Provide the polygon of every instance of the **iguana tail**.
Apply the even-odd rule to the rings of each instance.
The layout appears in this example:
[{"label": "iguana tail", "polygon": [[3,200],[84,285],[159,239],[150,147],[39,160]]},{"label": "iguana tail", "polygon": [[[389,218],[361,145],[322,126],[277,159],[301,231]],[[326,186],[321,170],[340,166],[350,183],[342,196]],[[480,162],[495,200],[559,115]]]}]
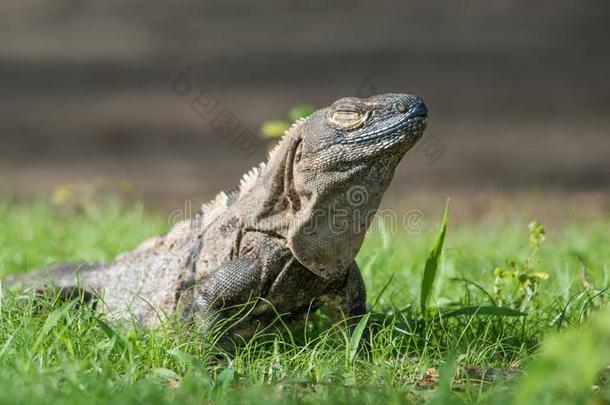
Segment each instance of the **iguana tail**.
[{"label": "iguana tail", "polygon": [[76,288],[80,285],[79,280],[81,276],[89,272],[94,271],[102,267],[102,263],[97,263],[93,264],[84,262],[66,262],[47,268],[36,270],[31,272],[9,275],[3,282],[4,287],[20,286],[23,288],[40,290],[52,286],[64,288]]}]

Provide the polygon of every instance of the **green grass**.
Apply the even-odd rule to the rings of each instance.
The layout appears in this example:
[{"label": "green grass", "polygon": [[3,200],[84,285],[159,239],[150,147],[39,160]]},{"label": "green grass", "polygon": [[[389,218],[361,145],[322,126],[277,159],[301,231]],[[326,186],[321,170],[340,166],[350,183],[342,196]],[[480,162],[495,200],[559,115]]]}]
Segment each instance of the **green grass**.
[{"label": "green grass", "polygon": [[[269,331],[229,354],[213,344],[214,336],[195,335],[178,322],[170,322],[153,331],[112,325],[88,309],[8,290],[0,300],[0,403],[224,403],[277,403],[289,400],[310,403],[396,403],[432,401],[438,403],[576,403],[609,401],[608,374],[602,369],[610,363],[610,315],[607,308],[610,277],[610,218],[561,224],[545,234],[539,226],[517,219],[505,222],[486,219],[454,226],[450,215],[443,251],[429,290],[425,315],[420,309],[422,277],[434,240],[439,221],[422,222],[408,232],[375,225],[357,259],[362,269],[372,307],[368,320],[369,340],[365,346],[342,325],[330,325],[325,310],[313,314],[307,327],[300,331]],[[140,205],[126,207],[115,200],[66,212],[43,202],[20,204],[0,201],[0,275],[26,271],[60,261],[82,259],[92,261],[107,259],[135,246],[146,237],[166,230],[166,218],[145,211]],[[495,374],[493,378],[480,379],[484,372]]]}]

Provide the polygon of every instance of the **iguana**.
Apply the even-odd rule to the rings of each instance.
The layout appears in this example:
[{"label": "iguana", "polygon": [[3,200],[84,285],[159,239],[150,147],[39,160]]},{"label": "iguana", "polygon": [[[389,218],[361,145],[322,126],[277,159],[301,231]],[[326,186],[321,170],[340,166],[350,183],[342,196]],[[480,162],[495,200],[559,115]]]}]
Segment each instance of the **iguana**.
[{"label": "iguana", "polygon": [[253,299],[259,300],[235,332],[246,338],[260,325],[268,325],[279,313],[288,320],[300,319],[310,310],[326,304],[336,320],[343,316],[356,318],[366,312],[365,286],[354,259],[360,248],[367,229],[402,157],[421,138],[427,122],[427,109],[421,97],[402,94],[384,94],[363,99],[343,98],[294,123],[270,154],[267,161],[245,174],[237,191],[220,194],[192,219],[176,224],[166,235],[149,239],[132,251],[119,255],[113,262],[88,265],[67,264],[29,274],[15,280],[26,286],[40,287],[49,283],[68,291],[80,288],[87,292],[87,297],[98,296],[98,307],[114,319],[136,318],[146,326],[156,326],[166,315],[178,312],[185,320],[204,323],[209,315]]}]

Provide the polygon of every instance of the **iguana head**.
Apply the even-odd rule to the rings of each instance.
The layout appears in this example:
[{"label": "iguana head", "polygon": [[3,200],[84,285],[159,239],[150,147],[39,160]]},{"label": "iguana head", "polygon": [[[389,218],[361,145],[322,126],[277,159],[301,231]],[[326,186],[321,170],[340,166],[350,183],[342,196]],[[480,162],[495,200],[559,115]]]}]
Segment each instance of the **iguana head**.
[{"label": "iguana head", "polygon": [[289,214],[290,220],[286,236],[288,244],[295,257],[312,272],[324,278],[338,278],[354,259],[385,191],[401,158],[422,136],[427,120],[427,109],[422,99],[416,96],[403,94],[384,94],[363,99],[355,98],[341,98],[330,106],[317,111],[294,127],[287,135],[282,156],[281,175],[279,170],[275,172],[276,179],[282,178],[283,206]]},{"label": "iguana head", "polygon": [[426,106],[420,97],[403,94],[383,94],[363,99],[350,97],[337,100],[329,107],[316,111],[301,126],[302,139],[298,157],[303,166],[316,167],[326,167],[368,159],[376,159],[405,153],[422,135],[428,119]]}]

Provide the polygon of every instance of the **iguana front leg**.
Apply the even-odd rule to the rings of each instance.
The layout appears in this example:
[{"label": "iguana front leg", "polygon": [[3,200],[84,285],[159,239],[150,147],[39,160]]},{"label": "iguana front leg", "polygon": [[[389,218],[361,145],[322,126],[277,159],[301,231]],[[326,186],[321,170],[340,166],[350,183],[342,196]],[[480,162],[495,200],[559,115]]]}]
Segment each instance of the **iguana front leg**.
[{"label": "iguana front leg", "polygon": [[250,299],[255,298],[260,294],[262,269],[259,261],[251,258],[240,258],[225,263],[215,270],[210,277],[205,279],[194,285],[192,290],[186,298],[185,314],[187,318],[198,320],[208,317],[214,311],[233,305],[241,303],[247,303]]},{"label": "iguana front leg", "polygon": [[[252,336],[260,325],[256,320],[261,314],[261,308],[255,309],[255,302],[261,304],[258,300],[267,288],[270,280],[269,275],[265,272],[263,263],[268,264],[268,257],[263,259],[245,258],[236,259],[223,264],[212,273],[211,277],[203,279],[193,287],[191,292],[184,296],[187,305],[183,315],[195,324],[198,329],[204,332],[209,332],[211,325],[221,321],[221,337],[219,344],[230,350],[232,346],[231,341],[236,339],[245,340]],[[222,324],[223,319],[230,319],[229,324]]]}]

